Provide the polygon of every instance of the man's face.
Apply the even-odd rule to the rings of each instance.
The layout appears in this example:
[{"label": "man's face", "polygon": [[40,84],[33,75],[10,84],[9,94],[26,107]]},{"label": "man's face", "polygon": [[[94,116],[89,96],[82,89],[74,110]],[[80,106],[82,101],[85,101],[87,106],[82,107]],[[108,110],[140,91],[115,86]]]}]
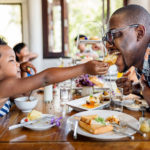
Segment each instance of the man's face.
[{"label": "man's face", "polygon": [[[110,44],[107,42],[106,46],[108,50],[113,51],[119,51],[120,53],[116,62],[117,67],[119,72],[123,72],[130,68],[135,63],[136,59],[137,51],[136,52],[137,41],[135,29],[134,27],[130,28],[131,27],[128,27],[116,33],[114,33],[114,37],[113,44]],[[127,26],[127,25],[124,21],[124,16],[122,15],[115,15],[111,17],[109,24],[109,30],[123,28]]]},{"label": "man's face", "polygon": [[16,57],[14,52],[9,46],[5,45],[6,46],[0,46],[0,78],[1,80],[8,77],[18,77],[19,67],[19,63],[16,62]]}]

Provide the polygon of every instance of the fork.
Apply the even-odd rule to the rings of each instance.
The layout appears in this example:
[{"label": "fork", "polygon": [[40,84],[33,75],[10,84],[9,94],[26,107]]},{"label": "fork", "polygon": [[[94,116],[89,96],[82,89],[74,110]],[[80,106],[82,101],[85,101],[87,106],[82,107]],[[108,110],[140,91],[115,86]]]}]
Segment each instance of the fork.
[{"label": "fork", "polygon": [[132,140],[134,140],[134,136],[132,135],[130,135],[126,133],[114,128],[113,131],[117,133],[119,133],[128,137]]}]

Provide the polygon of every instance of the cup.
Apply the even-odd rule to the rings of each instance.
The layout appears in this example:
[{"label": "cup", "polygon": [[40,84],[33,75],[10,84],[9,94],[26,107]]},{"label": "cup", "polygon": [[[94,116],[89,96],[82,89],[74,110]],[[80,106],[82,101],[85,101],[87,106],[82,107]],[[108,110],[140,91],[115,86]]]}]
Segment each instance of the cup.
[{"label": "cup", "polygon": [[60,90],[60,96],[61,102],[68,102],[70,99],[70,90],[72,90],[68,87],[61,87]]},{"label": "cup", "polygon": [[67,101],[71,100],[72,96],[72,92],[71,94],[72,88],[72,81],[71,80],[67,80],[63,82],[59,85],[60,89],[60,98],[62,102],[69,102]]},{"label": "cup", "polygon": [[118,88],[119,94],[111,97],[110,105],[110,109],[116,111],[122,112],[123,110],[123,101],[122,103],[123,97],[123,89],[122,88]]}]

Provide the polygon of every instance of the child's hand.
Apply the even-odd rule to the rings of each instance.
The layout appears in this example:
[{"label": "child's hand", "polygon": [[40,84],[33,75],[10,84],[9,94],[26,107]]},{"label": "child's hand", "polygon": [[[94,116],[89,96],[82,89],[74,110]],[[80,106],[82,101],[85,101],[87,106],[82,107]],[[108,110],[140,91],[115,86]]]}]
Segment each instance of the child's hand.
[{"label": "child's hand", "polygon": [[109,65],[106,63],[99,61],[97,61],[93,60],[95,61],[90,61],[84,64],[85,65],[86,73],[93,75],[103,75],[107,73],[109,68]]},{"label": "child's hand", "polygon": [[37,72],[35,67],[34,66],[34,65],[29,62],[24,62],[20,64],[20,68],[22,72],[26,72],[30,74],[31,74],[30,68],[32,68],[36,74],[36,72]]}]

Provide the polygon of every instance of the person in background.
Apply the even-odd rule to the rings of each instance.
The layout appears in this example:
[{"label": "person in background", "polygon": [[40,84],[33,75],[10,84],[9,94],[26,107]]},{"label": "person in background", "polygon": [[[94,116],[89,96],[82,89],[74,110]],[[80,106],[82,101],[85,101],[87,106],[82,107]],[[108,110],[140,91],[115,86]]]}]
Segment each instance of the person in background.
[{"label": "person in background", "polygon": [[18,70],[19,64],[16,60],[16,56],[12,48],[7,45],[4,41],[0,39],[0,92],[0,118],[9,113],[10,105],[11,105],[10,98],[11,97],[32,91],[41,87],[56,83],[61,82],[68,79],[76,77],[83,74],[99,75],[103,75],[107,73],[109,66],[108,64],[103,62],[97,61],[90,61],[86,63],[70,67],[56,68],[50,68],[43,71],[30,77],[20,78],[18,76]]},{"label": "person in background", "polygon": [[[100,43],[93,43],[91,48],[92,48],[93,51],[98,51],[103,50],[103,45]],[[90,40],[99,41],[101,40],[97,37],[95,36],[93,36],[88,39]]]},{"label": "person in background", "polygon": [[88,38],[84,35],[81,34],[74,39],[74,40],[76,44],[78,44],[78,47],[76,48],[78,48],[80,52],[75,54],[77,55],[76,56],[80,58],[84,58],[82,59],[87,58],[90,60],[98,58],[98,54],[90,48],[87,48],[87,44],[83,43],[79,43],[79,44],[76,42],[80,42],[77,40],[88,40]]},{"label": "person in background", "polygon": [[[24,43],[17,43],[19,44],[15,45],[13,49],[16,55],[16,58],[17,62],[21,63],[24,62],[28,62],[34,60],[36,58],[37,58],[38,55],[35,53],[29,52],[29,50],[26,44]],[[28,76],[28,77],[33,75],[34,73],[33,69],[29,67],[28,68],[28,69],[30,73],[26,72],[22,73],[25,75],[23,75],[24,77],[27,76]]]},{"label": "person in background", "polygon": [[140,82],[132,82],[127,76],[121,78],[117,80],[117,86],[123,88],[124,94],[128,94],[132,93],[135,94],[142,95],[144,98],[148,103],[150,106],[150,50],[149,46],[150,40],[150,15],[148,11],[144,8],[142,6],[136,5],[127,5],[127,6],[120,8],[113,13],[109,21],[109,29],[105,36],[104,35],[103,40],[107,42],[107,49],[110,51],[117,51],[119,52],[117,61],[116,62],[117,67],[119,72],[126,72],[129,68],[133,66],[135,67],[136,75]]},{"label": "person in background", "polygon": [[[80,53],[86,53],[87,52],[86,48],[86,44],[82,43],[78,44],[78,47],[77,48],[79,49]],[[79,40],[88,40],[88,38],[84,35],[81,34],[74,39],[75,43],[76,45],[78,41]],[[79,39],[78,40],[78,38],[79,38]]]},{"label": "person in background", "polygon": [[29,52],[29,50],[26,44],[24,43],[19,43],[17,44],[13,47],[13,48],[16,55],[16,59],[19,63],[24,62],[31,61],[37,58],[39,56],[35,53]]}]

